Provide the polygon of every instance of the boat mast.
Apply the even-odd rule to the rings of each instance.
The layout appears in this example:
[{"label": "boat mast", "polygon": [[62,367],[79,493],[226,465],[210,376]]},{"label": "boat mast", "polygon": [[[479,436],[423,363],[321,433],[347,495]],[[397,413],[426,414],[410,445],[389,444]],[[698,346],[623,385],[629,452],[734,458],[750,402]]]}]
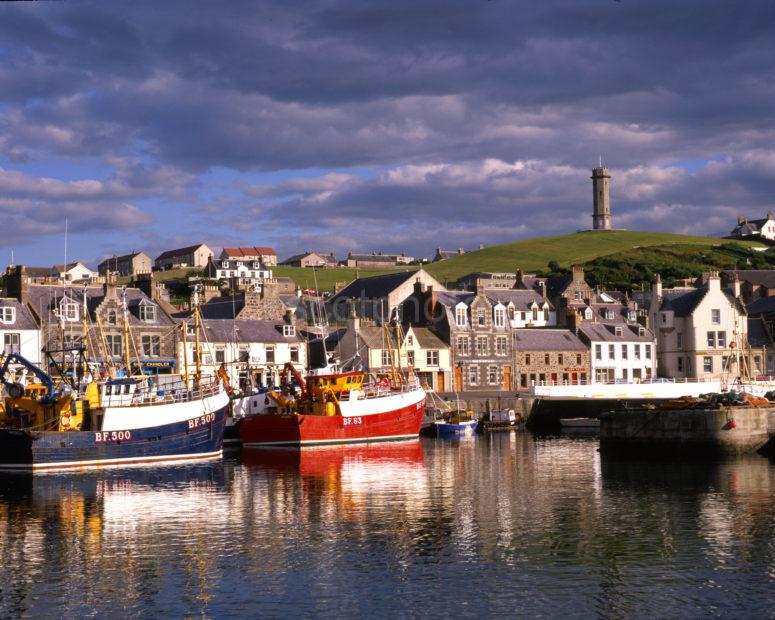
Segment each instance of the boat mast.
[{"label": "boat mast", "polygon": [[196,364],[195,379],[195,384],[198,388],[201,380],[201,369],[200,340],[199,328],[200,326],[199,301],[199,284],[195,284],[193,294],[194,315],[195,327],[195,360]]},{"label": "boat mast", "polygon": [[187,328],[188,326],[186,320],[181,323],[182,336],[183,348],[184,372],[184,377],[186,386],[188,386],[189,378],[188,360],[187,341]]},{"label": "boat mast", "polygon": [[89,339],[88,322],[87,285],[84,285],[83,290],[83,297],[82,312],[83,316],[82,321],[82,330],[81,345],[82,349],[81,353],[82,369],[82,380],[85,381],[88,371],[88,361],[87,359]]},{"label": "boat mast", "polygon": [[132,377],[130,355],[130,338],[128,314],[128,308],[126,296],[126,287],[122,287],[122,294],[123,318],[124,353],[124,362],[126,367],[127,377]]}]

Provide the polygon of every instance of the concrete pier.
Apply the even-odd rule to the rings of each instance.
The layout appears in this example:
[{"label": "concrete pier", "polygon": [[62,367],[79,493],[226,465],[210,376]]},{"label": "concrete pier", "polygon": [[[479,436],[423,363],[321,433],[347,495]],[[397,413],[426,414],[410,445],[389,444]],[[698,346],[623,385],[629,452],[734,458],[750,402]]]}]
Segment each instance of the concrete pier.
[{"label": "concrete pier", "polygon": [[775,407],[724,407],[717,409],[650,410],[644,409],[611,411],[600,414],[600,440],[601,450],[625,452],[675,454],[693,452],[724,454],[741,454],[759,451],[767,445],[775,418]]}]

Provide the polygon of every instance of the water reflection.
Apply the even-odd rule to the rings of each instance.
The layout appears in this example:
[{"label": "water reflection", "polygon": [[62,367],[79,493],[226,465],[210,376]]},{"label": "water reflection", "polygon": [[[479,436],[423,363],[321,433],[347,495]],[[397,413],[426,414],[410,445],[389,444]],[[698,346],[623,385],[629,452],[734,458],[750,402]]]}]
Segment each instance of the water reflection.
[{"label": "water reflection", "polygon": [[632,616],[766,615],[775,576],[774,463],[759,457],[703,462],[623,460],[600,455],[596,438],[536,437],[527,433],[505,433],[452,442],[438,440],[297,450],[269,449],[245,450],[219,464],[64,475],[7,476],[0,479],[0,617],[21,615],[260,616],[384,616],[388,615],[467,616],[486,614]]}]

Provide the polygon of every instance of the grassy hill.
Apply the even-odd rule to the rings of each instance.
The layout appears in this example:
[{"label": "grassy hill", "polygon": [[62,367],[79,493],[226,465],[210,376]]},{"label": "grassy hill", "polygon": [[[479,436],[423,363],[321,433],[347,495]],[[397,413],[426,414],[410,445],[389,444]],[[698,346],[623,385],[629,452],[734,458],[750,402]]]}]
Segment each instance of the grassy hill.
[{"label": "grassy hill", "polygon": [[683,248],[710,248],[723,245],[735,245],[744,248],[762,245],[755,242],[739,242],[706,237],[698,237],[666,233],[657,233],[626,231],[595,231],[531,239],[491,247],[471,252],[429,265],[426,269],[441,282],[452,282],[463,275],[477,271],[514,272],[518,267],[527,272],[539,271],[546,272],[549,261],[556,261],[562,268],[574,264],[584,264],[601,257],[628,253],[634,250],[655,246],[666,248],[679,245]]},{"label": "grassy hill", "polygon": [[273,267],[273,274],[277,277],[290,277],[303,289],[334,290],[337,283],[347,284],[358,277],[364,277],[402,271],[412,271],[417,270],[418,266],[407,266],[400,268],[385,270],[378,270],[347,268],[337,268],[315,269],[307,268],[283,266]]}]

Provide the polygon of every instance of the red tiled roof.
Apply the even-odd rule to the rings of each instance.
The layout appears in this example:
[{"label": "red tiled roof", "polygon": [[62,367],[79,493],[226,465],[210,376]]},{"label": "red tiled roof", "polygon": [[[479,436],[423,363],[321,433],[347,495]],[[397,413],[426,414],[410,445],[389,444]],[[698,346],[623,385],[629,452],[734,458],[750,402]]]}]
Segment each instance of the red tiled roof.
[{"label": "red tiled roof", "polygon": [[262,256],[269,255],[276,256],[274,249],[267,247],[242,247],[238,248],[223,248],[223,252],[230,257],[245,256]]}]

